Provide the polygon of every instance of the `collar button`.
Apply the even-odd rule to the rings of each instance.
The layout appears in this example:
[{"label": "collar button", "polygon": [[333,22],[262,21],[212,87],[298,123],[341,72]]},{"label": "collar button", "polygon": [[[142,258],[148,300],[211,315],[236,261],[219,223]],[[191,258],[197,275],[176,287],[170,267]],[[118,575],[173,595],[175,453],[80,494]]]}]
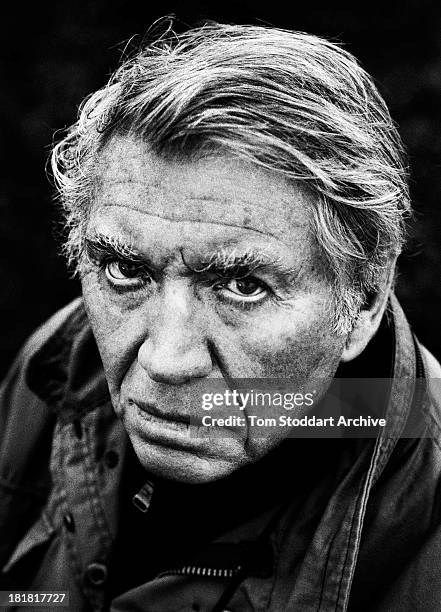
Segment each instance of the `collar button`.
[{"label": "collar button", "polygon": [[105,582],[108,574],[107,569],[105,565],[100,563],[92,563],[88,565],[85,571],[85,578],[88,583],[93,586],[102,586]]}]

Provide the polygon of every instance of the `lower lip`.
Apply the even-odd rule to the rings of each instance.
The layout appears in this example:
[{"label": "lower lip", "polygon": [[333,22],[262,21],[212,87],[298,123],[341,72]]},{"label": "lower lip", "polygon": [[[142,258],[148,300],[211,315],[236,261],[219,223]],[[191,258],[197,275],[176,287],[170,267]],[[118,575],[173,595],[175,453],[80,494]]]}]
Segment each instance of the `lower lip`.
[{"label": "lower lip", "polygon": [[134,405],[132,409],[137,415],[141,430],[142,436],[149,439],[150,441],[169,446],[185,449],[193,449],[201,444],[201,437],[197,435],[196,428],[192,425],[178,421],[174,421],[158,417]]}]

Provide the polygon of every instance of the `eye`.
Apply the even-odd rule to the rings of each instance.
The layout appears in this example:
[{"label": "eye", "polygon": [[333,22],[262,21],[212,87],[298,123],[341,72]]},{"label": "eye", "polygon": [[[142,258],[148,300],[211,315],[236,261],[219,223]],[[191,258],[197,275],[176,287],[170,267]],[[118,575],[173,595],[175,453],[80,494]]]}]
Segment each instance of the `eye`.
[{"label": "eye", "polygon": [[121,261],[116,260],[107,263],[105,267],[105,273],[107,278],[111,284],[131,288],[137,287],[150,282],[151,279],[143,265],[137,262]]},{"label": "eye", "polygon": [[228,295],[230,298],[239,302],[256,302],[262,299],[268,294],[268,290],[264,283],[253,277],[247,277],[239,279],[232,279],[220,286]]}]

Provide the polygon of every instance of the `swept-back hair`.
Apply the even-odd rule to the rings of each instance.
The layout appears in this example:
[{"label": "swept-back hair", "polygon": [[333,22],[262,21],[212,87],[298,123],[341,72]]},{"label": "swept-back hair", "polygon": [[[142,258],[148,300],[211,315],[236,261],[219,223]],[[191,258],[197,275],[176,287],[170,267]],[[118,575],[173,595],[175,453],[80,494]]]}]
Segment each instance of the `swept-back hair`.
[{"label": "swept-back hair", "polygon": [[351,54],[336,44],[312,35],[267,27],[211,24],[176,35],[170,29],[155,40],[146,43],[117,69],[105,87],[91,95],[80,107],[79,118],[52,151],[52,167],[68,229],[65,251],[70,264],[79,267],[82,261],[84,233],[91,202],[97,156],[113,134],[125,134],[143,140],[159,155],[188,158],[221,152],[229,152],[309,188],[313,195],[313,229],[335,286],[335,328],[340,334],[350,330],[361,304],[384,284],[384,278],[402,247],[404,236],[404,219],[410,208],[404,155],[400,138],[387,109],[372,80]]}]

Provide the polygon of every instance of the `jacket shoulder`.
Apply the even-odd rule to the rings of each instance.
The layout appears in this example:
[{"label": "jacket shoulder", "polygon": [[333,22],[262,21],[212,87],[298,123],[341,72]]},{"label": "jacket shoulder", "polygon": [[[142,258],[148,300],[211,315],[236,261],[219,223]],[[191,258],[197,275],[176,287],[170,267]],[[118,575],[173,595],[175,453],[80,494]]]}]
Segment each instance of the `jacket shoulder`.
[{"label": "jacket shoulder", "polygon": [[71,317],[80,311],[84,310],[82,297],[78,297],[62,308],[55,313],[32,333],[21,348],[13,365],[9,375],[16,365],[25,365],[41,347],[65,325]]},{"label": "jacket shoulder", "polygon": [[22,474],[20,466],[24,466],[26,459],[46,434],[47,430],[52,427],[51,411],[44,401],[31,389],[28,383],[28,376],[30,365],[35,357],[47,343],[53,339],[74,314],[83,308],[81,299],[76,299],[55,314],[32,334],[21,349],[3,382],[0,387],[0,483],[17,486],[21,481]]}]

